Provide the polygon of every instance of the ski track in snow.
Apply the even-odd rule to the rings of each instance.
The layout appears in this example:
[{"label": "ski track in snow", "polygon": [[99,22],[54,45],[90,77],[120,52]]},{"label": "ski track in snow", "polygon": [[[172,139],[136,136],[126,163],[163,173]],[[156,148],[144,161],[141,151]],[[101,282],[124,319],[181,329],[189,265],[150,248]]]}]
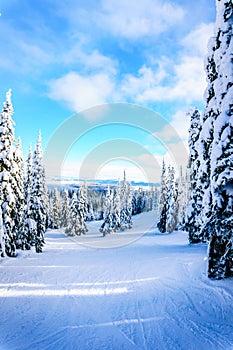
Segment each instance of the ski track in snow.
[{"label": "ski track in snow", "polygon": [[[86,236],[69,238],[60,230],[51,230],[46,233],[46,245],[42,254],[37,254],[32,251],[19,251],[17,258],[5,258],[0,261],[0,308],[1,312],[0,333],[0,350],[51,350],[55,349],[108,350],[180,350],[233,350],[233,279],[218,281],[209,280],[206,276],[206,261],[207,245],[190,246],[187,242],[187,235],[183,232],[176,232],[169,235],[159,233],[153,228],[154,212],[149,212],[137,216],[132,230],[101,237],[98,231],[99,222],[89,223],[89,231]],[[102,243],[107,247],[112,244],[116,248],[100,249]],[[138,235],[139,231],[146,232],[143,236]]]}]

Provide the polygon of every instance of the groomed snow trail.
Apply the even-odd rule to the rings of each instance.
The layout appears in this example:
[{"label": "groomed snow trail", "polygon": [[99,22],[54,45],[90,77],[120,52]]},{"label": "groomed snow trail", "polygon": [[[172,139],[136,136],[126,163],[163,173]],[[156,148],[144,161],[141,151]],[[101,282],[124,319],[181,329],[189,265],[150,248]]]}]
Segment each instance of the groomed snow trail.
[{"label": "groomed snow trail", "polygon": [[[168,235],[160,234],[152,226],[154,219],[154,212],[142,214],[135,218],[134,226],[132,230],[102,237],[98,231],[99,223],[89,223],[89,232],[86,236],[69,239],[62,231],[48,231],[46,235],[46,245],[42,255],[31,252],[19,252],[18,258],[7,258],[0,261],[0,350],[52,350],[56,349],[87,350],[93,349],[110,350],[147,350],[193,350],[233,350],[233,280],[213,281],[206,278],[206,262],[207,245],[190,246],[187,242],[187,235],[181,231]],[[142,237],[138,232],[147,232]]]}]

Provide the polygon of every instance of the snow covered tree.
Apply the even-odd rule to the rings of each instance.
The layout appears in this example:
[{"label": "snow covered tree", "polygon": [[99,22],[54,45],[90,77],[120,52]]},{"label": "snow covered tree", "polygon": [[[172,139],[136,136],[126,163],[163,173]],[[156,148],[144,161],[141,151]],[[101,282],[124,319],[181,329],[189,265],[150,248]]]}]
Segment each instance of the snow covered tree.
[{"label": "snow covered tree", "polygon": [[74,191],[72,195],[70,206],[69,215],[68,225],[65,232],[69,235],[72,236],[74,236],[78,234],[78,221],[77,217],[78,209],[78,200],[76,191]]},{"label": "snow covered tree", "polygon": [[65,232],[72,236],[84,234],[87,232],[86,220],[87,216],[87,190],[86,186],[81,186],[79,189],[78,197],[76,192],[74,190],[72,197],[70,207],[70,211],[69,215],[68,226]]},{"label": "snow covered tree", "polygon": [[143,191],[141,187],[140,187],[136,193],[135,192],[136,196],[135,205],[134,214],[138,214],[142,213],[145,209],[146,205],[146,203]]},{"label": "snow covered tree", "polygon": [[49,223],[50,228],[55,229],[56,229],[60,228],[61,220],[60,215],[61,217],[61,205],[60,194],[57,189],[55,187],[51,194],[50,199],[50,206],[49,204],[50,210],[50,225]]},{"label": "snow covered tree", "polygon": [[194,110],[188,113],[191,121],[189,131],[189,137],[188,141],[189,145],[189,158],[190,180],[190,196],[187,211],[185,227],[188,232],[189,236],[189,243],[198,243],[202,241],[201,232],[202,220],[201,216],[202,212],[202,199],[203,195],[201,186],[199,184],[199,175],[200,163],[201,149],[199,141],[200,137],[201,127],[201,120],[199,111],[195,108]]},{"label": "snow covered tree", "polygon": [[61,196],[61,227],[66,227],[68,226],[69,218],[69,211],[70,201],[68,191],[67,189],[66,189],[62,191]]},{"label": "snow covered tree", "polygon": [[181,166],[180,168],[180,172],[179,177],[176,182],[176,195],[175,202],[176,206],[177,224],[177,229],[185,230],[185,222],[187,206],[188,198],[188,189],[189,185],[188,184],[189,180],[187,176],[183,176],[183,171]]},{"label": "snow covered tree", "polygon": [[22,151],[21,143],[21,139],[19,137],[17,143],[14,153],[15,168],[14,172],[15,182],[15,187],[14,189],[16,201],[16,211],[14,219],[14,233],[17,238],[17,248],[22,248],[24,238],[25,234],[24,229],[25,225],[24,224],[25,214],[24,209],[25,211],[25,204],[24,181],[24,165]]},{"label": "snow covered tree", "polygon": [[106,196],[105,200],[104,221],[100,228],[100,232],[103,232],[103,236],[109,233],[115,232],[119,229],[123,230],[127,229],[132,228],[133,223],[132,222],[132,189],[130,183],[126,180],[126,176],[124,171],[124,178],[122,182],[118,182],[117,188],[111,191],[109,187]]},{"label": "snow covered tree", "polygon": [[174,231],[175,230],[177,221],[176,220],[175,201],[174,194],[175,196],[174,189],[174,168],[170,166],[168,168],[168,180],[167,191],[168,189],[167,198],[167,213],[166,228],[166,232],[170,233]]},{"label": "snow covered tree", "polygon": [[132,191],[130,183],[126,180],[126,173],[124,170],[124,177],[120,184],[120,199],[121,205],[120,222],[121,230],[132,228]]},{"label": "snow covered tree", "polygon": [[78,223],[78,235],[85,234],[88,230],[86,224],[86,220],[88,211],[87,206],[87,189],[86,185],[79,187],[78,205],[77,209]]},{"label": "snow covered tree", "polygon": [[33,203],[31,194],[32,182],[32,150],[30,145],[28,156],[26,161],[26,165],[24,181],[24,196],[25,200],[24,217],[24,228],[23,233],[22,233],[20,238],[21,242],[21,249],[25,249],[29,250],[34,243],[35,241],[36,226],[31,217],[32,215],[32,209]]},{"label": "snow covered tree", "polygon": [[6,95],[6,101],[4,102],[3,109],[1,113],[0,128],[0,172],[1,194],[1,205],[2,217],[3,233],[2,242],[4,242],[1,248],[2,250],[2,255],[14,256],[16,248],[16,238],[14,234],[14,217],[16,213],[16,202],[15,193],[16,183],[14,175],[15,168],[14,153],[14,123],[12,119],[13,111],[13,107],[11,101],[11,90],[9,90]]},{"label": "snow covered tree", "polygon": [[0,205],[0,240],[1,252],[2,250],[1,256],[4,257],[5,255],[5,235],[3,223],[3,216],[2,209],[2,205]]},{"label": "snow covered tree", "polygon": [[115,233],[119,228],[120,230],[121,225],[120,216],[121,209],[120,194],[120,187],[118,182],[117,188],[116,188],[113,193],[113,197],[112,220],[112,226]]},{"label": "snow covered tree", "polygon": [[[212,230],[209,248],[209,261],[208,272],[209,276],[218,279],[230,276],[233,276],[232,237],[233,217],[232,213],[233,203],[233,159],[232,155],[233,135],[233,62],[232,58],[233,46],[233,35],[232,31],[233,19],[233,4],[232,0],[217,0],[216,38],[213,47],[213,60],[216,73],[213,82],[213,89],[215,97],[215,112],[213,123],[213,140],[211,154],[211,167],[210,186],[213,202],[211,221],[211,226]],[[209,102],[204,114],[208,116],[209,106]]]},{"label": "snow covered tree", "polygon": [[105,202],[105,208],[103,218],[103,222],[100,228],[100,232],[104,234],[102,235],[105,236],[107,234],[112,232],[113,230],[113,221],[112,223],[113,215],[113,201],[112,194],[110,190],[110,188],[108,185]]},{"label": "snow covered tree", "polygon": [[167,188],[166,169],[164,159],[162,165],[161,182],[160,193],[158,207],[158,219],[157,226],[160,232],[164,233],[166,232],[167,216],[167,205],[168,207],[167,198]]},{"label": "snow covered tree", "polygon": [[32,230],[35,231],[34,242],[35,248],[37,253],[42,252],[42,248],[45,242],[44,239],[44,235],[46,228],[46,218],[47,214],[46,207],[46,199],[47,193],[45,183],[45,173],[42,160],[42,154],[41,135],[39,132],[38,140],[34,151],[32,163],[32,183],[30,197],[28,204],[29,205],[28,212],[29,216],[28,217],[29,221],[27,222],[32,226]]},{"label": "snow covered tree", "polygon": [[24,190],[25,202],[26,200],[26,203],[29,198],[31,193],[32,179],[32,149],[30,145],[29,149],[28,156],[26,160],[25,172],[24,183]]}]

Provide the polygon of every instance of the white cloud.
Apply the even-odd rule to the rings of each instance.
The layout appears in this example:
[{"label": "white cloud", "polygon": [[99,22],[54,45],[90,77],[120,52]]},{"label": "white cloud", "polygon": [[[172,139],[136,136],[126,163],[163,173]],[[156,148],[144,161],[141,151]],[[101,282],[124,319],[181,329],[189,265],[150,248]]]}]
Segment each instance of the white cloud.
[{"label": "white cloud", "polygon": [[129,1],[121,0],[102,0],[102,7],[99,12],[95,13],[98,19],[98,24],[109,30],[112,34],[130,39],[137,39],[149,35],[158,35],[182,20],[184,16],[184,11],[182,7],[170,1],[152,0],[138,0],[133,3]]},{"label": "white cloud", "polygon": [[212,23],[208,24],[202,23],[195,29],[186,36],[181,42],[185,49],[187,51],[192,54],[203,56],[207,53],[207,45],[209,40],[212,35],[213,37],[214,29],[214,24]]},{"label": "white cloud", "polygon": [[[173,66],[173,75],[170,75],[170,79],[167,80],[166,68],[164,66],[162,72],[161,68],[157,70],[150,67],[143,66],[138,72],[137,76],[129,75],[125,76],[121,86],[122,93],[128,95],[129,98],[133,99],[139,103],[143,103],[162,101],[170,101],[181,100],[187,103],[191,103],[194,101],[198,101],[202,100],[203,95],[206,84],[205,76],[203,66],[203,58],[198,57],[184,56],[181,60],[179,64]],[[167,70],[171,70],[169,66]],[[166,78],[165,82],[162,81]]]},{"label": "white cloud", "polygon": [[[186,105],[190,105],[202,101],[204,92],[206,85],[206,78],[204,70],[204,53],[206,50],[208,39],[211,35],[213,28],[213,24],[200,24],[181,41],[181,48],[177,55],[178,62],[176,64],[171,58],[165,57],[153,59],[149,58],[150,66],[145,64],[140,68],[136,74],[126,74],[122,77],[118,76],[118,63],[114,60],[104,55],[97,50],[88,52],[87,46],[87,42],[82,40],[63,56],[64,62],[68,63],[77,61],[82,67],[82,74],[75,72],[71,72],[56,80],[50,81],[50,89],[49,96],[58,101],[63,101],[67,103],[71,110],[78,111],[100,104],[110,102],[119,102],[128,101],[145,105],[149,103],[178,101]],[[103,2],[105,9],[111,10],[115,0],[108,3]],[[133,10],[137,12],[142,6],[145,12],[147,7],[138,2]],[[124,5],[122,1],[116,6],[119,11],[125,6],[128,7],[128,2]]]},{"label": "white cloud", "polygon": [[113,60],[113,59],[100,53],[97,49],[92,50],[88,49],[88,43],[86,43],[84,38],[80,40],[80,41],[73,45],[71,49],[63,53],[60,58],[60,61],[66,64],[71,64],[75,63],[77,66],[78,64],[86,71],[96,71],[101,69],[110,74],[116,74],[116,68],[118,64],[117,60]]},{"label": "white cloud", "polygon": [[154,65],[149,67],[145,65],[139,69],[137,75],[127,75],[123,78],[121,89],[129,98],[133,99],[139,103],[147,103],[161,101],[173,101],[180,100],[185,103],[189,104],[202,100],[206,84],[206,78],[204,70],[204,56],[207,50],[207,46],[208,40],[213,32],[213,24],[201,24],[184,38],[181,43],[182,47],[178,55],[180,58],[179,62],[175,64],[172,60],[165,57],[162,58],[159,64],[156,60]]},{"label": "white cloud", "polygon": [[187,141],[188,137],[188,131],[190,124],[190,120],[188,116],[187,115],[187,110],[179,110],[171,117],[171,121],[167,123],[161,131],[158,132],[154,135],[170,146],[170,144],[174,143],[174,141],[179,142],[184,142],[184,146],[188,149]]},{"label": "white cloud", "polygon": [[206,80],[205,76],[204,67],[203,57],[193,56],[183,56],[183,57],[180,63],[174,66],[175,78],[176,82],[174,86],[168,87],[167,96],[168,100],[181,99],[188,103],[192,103],[194,101],[198,101],[202,100],[204,91],[206,86]]},{"label": "white cloud", "polygon": [[50,81],[49,85],[50,89],[49,93],[49,97],[55,100],[65,102],[68,106],[70,110],[77,112],[96,105],[102,104],[107,102],[109,97],[112,95],[114,89],[114,85],[108,75],[104,73],[93,74],[88,76],[84,76],[77,74],[79,73],[71,72],[56,80]]}]

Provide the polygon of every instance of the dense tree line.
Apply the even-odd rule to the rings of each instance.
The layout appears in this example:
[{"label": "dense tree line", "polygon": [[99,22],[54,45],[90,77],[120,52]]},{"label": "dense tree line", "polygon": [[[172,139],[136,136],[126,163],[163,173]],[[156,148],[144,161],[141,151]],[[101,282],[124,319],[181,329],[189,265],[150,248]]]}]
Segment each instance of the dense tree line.
[{"label": "dense tree line", "polygon": [[188,177],[187,173],[183,177],[182,168],[180,168],[180,172],[179,177],[175,180],[175,170],[171,165],[167,166],[164,160],[162,164],[161,175],[161,181],[159,194],[158,198],[157,219],[157,226],[160,232],[165,233],[170,233],[178,229],[183,229],[184,227],[186,211],[187,206],[189,189],[188,188]]},{"label": "dense tree line", "polygon": [[2,258],[6,255],[12,257],[16,255],[16,249],[29,249],[34,245],[36,252],[41,252],[44,241],[44,233],[46,229],[46,219],[47,215],[46,198],[45,177],[42,157],[41,136],[39,135],[33,154],[30,149],[25,171],[22,153],[21,140],[15,140],[14,133],[13,108],[11,100],[11,89],[6,93],[6,97],[1,114],[0,127],[0,245]]},{"label": "dense tree line", "polygon": [[102,190],[94,190],[82,184],[78,189],[66,188],[59,189],[55,188],[48,191],[48,227],[52,229],[64,228],[66,233],[72,236],[84,234],[87,232],[87,221],[101,220],[100,231],[104,236],[108,233],[112,233],[118,230],[122,231],[132,227],[132,216],[146,211],[155,210],[157,207],[157,189],[153,188],[148,190],[142,190],[142,187],[134,191],[124,175],[124,179],[115,186],[108,186],[106,190],[103,186]]},{"label": "dense tree line", "polygon": [[233,224],[233,152],[232,148],[233,142],[233,63],[232,59],[233,45],[232,35],[233,13],[233,1],[223,1],[217,0],[216,36],[209,40],[209,51],[205,65],[208,85],[205,94],[206,107],[201,115],[196,109],[190,113],[191,123],[189,133],[189,139],[190,157],[189,164],[191,175],[191,188],[190,199],[186,223],[190,243],[209,242],[208,276],[218,279],[233,276],[232,228]]}]

